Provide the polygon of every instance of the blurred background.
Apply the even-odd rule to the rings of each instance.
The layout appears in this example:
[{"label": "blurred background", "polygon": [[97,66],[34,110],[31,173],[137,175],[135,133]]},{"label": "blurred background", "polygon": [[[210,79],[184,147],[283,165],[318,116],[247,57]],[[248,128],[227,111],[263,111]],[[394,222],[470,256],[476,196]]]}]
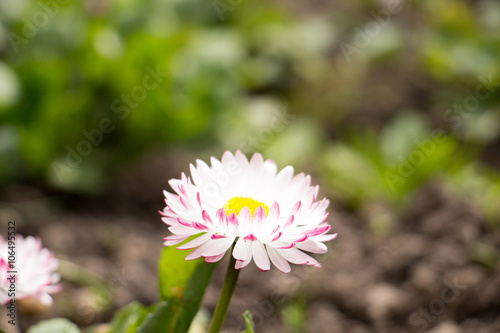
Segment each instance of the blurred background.
[{"label": "blurred background", "polygon": [[[16,220],[19,233],[38,236],[60,258],[65,290],[55,296],[55,307],[48,309],[25,302],[20,310],[24,328],[47,317],[65,316],[84,328],[103,332],[115,309],[136,299],[148,305],[157,300],[157,264],[167,230],[156,212],[163,207],[162,190],[197,158],[220,157],[224,151],[240,149],[248,155],[258,151],[277,162],[280,168],[289,164],[312,175],[322,195],[332,199],[330,221],[339,236],[326,256],[318,256],[322,269],[296,267],[289,276],[275,271],[260,273],[254,266],[243,271],[225,328],[228,333],[242,331],[241,315],[246,308],[253,312],[258,332],[435,332],[500,332],[500,2],[494,0],[350,1],[140,0],[75,1],[59,0],[0,0],[0,220],[7,233],[7,220]],[[225,269],[221,265],[207,294],[199,321],[202,327],[215,305]]]}]

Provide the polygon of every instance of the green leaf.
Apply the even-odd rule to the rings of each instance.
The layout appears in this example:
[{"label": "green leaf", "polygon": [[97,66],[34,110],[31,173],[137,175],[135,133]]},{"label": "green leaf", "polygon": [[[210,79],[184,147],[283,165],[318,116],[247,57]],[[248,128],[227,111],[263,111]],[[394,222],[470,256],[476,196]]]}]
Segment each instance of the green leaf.
[{"label": "green leaf", "polygon": [[56,318],[54,319],[46,320],[28,329],[27,333],[81,333],[80,329],[74,324],[68,320],[64,318]]},{"label": "green leaf", "polygon": [[216,263],[208,263],[201,261],[196,267],[194,273],[191,275],[186,284],[186,288],[183,299],[183,304],[180,310],[180,313],[176,327],[174,332],[179,333],[187,332],[192,322],[200,307],[203,296],[216,266]]},{"label": "green leaf", "polygon": [[146,317],[140,326],[135,333],[162,333],[173,332],[179,311],[178,306],[175,301],[170,302],[162,301],[152,306],[152,310]]},{"label": "green leaf", "polygon": [[214,271],[216,264],[207,263],[202,259],[191,261],[185,261],[186,252],[178,250],[173,247],[165,247],[161,256],[159,271],[160,279],[159,277],[161,299],[168,302],[175,313],[173,316],[175,323],[170,332],[180,333],[187,332],[193,319],[198,311],[206,288]]},{"label": "green leaf", "polygon": [[248,309],[243,315],[244,320],[246,325],[246,330],[241,333],[255,333],[254,323],[253,320],[251,312]]},{"label": "green leaf", "polygon": [[112,320],[110,329],[108,333],[115,333],[132,332],[136,331],[130,331],[141,318],[146,316],[148,309],[143,305],[138,302],[133,302],[128,305],[117,312]]},{"label": "green leaf", "polygon": [[161,297],[162,300],[167,300],[174,298],[181,300],[183,296],[187,281],[193,273],[198,265],[204,260],[201,259],[190,261],[185,260],[187,253],[186,251],[178,250],[174,247],[170,247],[166,246],[163,251],[160,261],[159,274],[159,285]]}]

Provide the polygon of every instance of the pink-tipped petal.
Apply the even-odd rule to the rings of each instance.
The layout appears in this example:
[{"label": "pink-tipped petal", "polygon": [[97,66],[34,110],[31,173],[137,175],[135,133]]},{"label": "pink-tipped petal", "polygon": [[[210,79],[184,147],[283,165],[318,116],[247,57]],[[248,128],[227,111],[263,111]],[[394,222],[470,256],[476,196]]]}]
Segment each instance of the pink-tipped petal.
[{"label": "pink-tipped petal", "polygon": [[202,253],[202,257],[207,257],[216,256],[226,252],[229,248],[234,242],[234,237],[230,237],[232,238],[216,239],[211,241],[212,245],[206,250]]},{"label": "pink-tipped petal", "polygon": [[203,244],[211,238],[211,235],[207,233],[204,234],[196,238],[181,246],[177,247],[178,250],[181,250],[192,249],[199,246]]},{"label": "pink-tipped petal", "polygon": [[[160,214],[169,231],[174,235],[165,238],[165,245],[177,245],[179,249],[192,249],[185,259],[189,260],[204,257],[207,262],[218,262],[234,243],[232,254],[237,260],[235,268],[243,268],[253,260],[260,270],[270,270],[271,262],[283,272],[290,272],[290,263],[320,266],[316,260],[302,251],[313,253],[324,253],[328,248],[322,243],[334,239],[336,235],[326,235],[331,228],[326,221],[328,217],[327,209],[329,202],[326,198],[316,201],[319,191],[319,186],[311,186],[311,177],[303,173],[294,176],[294,169],[290,165],[278,172],[276,164],[273,160],[265,160],[261,154],[256,153],[249,159],[240,150],[233,153],[226,151],[220,161],[214,157],[210,157],[211,165],[199,160],[190,165],[191,176],[182,173],[180,179],[169,180],[174,193],[164,192],[166,207]],[[185,245],[186,239],[191,239]]]},{"label": "pink-tipped petal", "polygon": [[197,202],[199,206],[200,209],[202,209],[201,197],[200,192],[197,192]]},{"label": "pink-tipped petal", "polygon": [[327,234],[316,236],[315,235],[314,240],[316,240],[322,242],[330,241],[336,238],[338,234],[336,233],[334,234]]},{"label": "pink-tipped petal", "polygon": [[331,225],[327,225],[319,227],[313,229],[313,230],[307,232],[307,235],[310,237],[312,237],[320,235],[325,233],[329,231],[331,227],[329,226]]},{"label": "pink-tipped petal", "polygon": [[259,241],[254,241],[256,242],[252,242],[252,255],[255,262],[261,271],[265,271],[270,270],[270,263],[268,255],[263,244]]},{"label": "pink-tipped petal", "polygon": [[243,239],[247,241],[257,241],[258,239],[255,235],[251,234],[247,234],[249,235],[246,235]]},{"label": "pink-tipped petal", "polygon": [[235,266],[236,269],[240,269],[246,267],[251,261],[252,257],[250,256],[246,259],[248,260],[242,261],[236,261]]},{"label": "pink-tipped petal", "polygon": [[299,243],[296,244],[296,247],[302,250],[313,253],[326,253],[327,251],[327,247],[325,244],[309,239],[306,240],[306,241]]},{"label": "pink-tipped petal", "polygon": [[[9,254],[7,250],[8,243],[1,234],[0,237],[0,248],[6,251],[0,251],[0,302],[3,306],[13,300],[35,299],[43,304],[49,306],[53,304],[53,300],[50,294],[61,291],[62,285],[58,284],[60,280],[60,275],[56,273],[59,263],[54,254],[47,249],[43,247],[41,239],[30,236],[24,238],[21,234],[16,234],[15,241],[15,261],[13,267],[8,259]],[[16,271],[15,276],[15,293],[7,292],[12,288],[11,281],[8,277],[12,276],[12,270]]]},{"label": "pink-tipped petal", "polygon": [[287,260],[284,259],[274,248],[267,246],[266,246],[271,262],[281,271],[285,273],[289,273],[291,270],[290,266]]},{"label": "pink-tipped petal", "polygon": [[234,258],[240,261],[244,261],[249,257],[250,253],[250,243],[246,244],[248,243],[243,239],[241,238],[237,241],[233,250],[233,254]]},{"label": "pink-tipped petal", "polygon": [[264,162],[263,156],[259,153],[255,153],[252,157],[250,161],[250,164],[255,168],[261,168]]},{"label": "pink-tipped petal", "polygon": [[274,202],[272,205],[267,218],[270,221],[278,221],[278,220],[280,216],[280,207],[278,203],[279,202]]},{"label": "pink-tipped petal", "polygon": [[217,210],[216,214],[216,218],[219,226],[222,227],[227,227],[228,222],[227,221],[227,214],[224,208],[221,208]]},{"label": "pink-tipped petal", "polygon": [[252,219],[252,215],[248,207],[245,206],[240,212],[238,215],[238,221],[242,223],[251,223]]},{"label": "pink-tipped petal", "polygon": [[210,216],[206,210],[203,210],[202,213],[202,217],[204,221],[205,221],[207,225],[211,225],[212,226],[214,225],[212,220]]},{"label": "pink-tipped petal", "polygon": [[188,260],[192,260],[196,259],[201,258],[203,253],[211,246],[214,241],[212,240],[208,240],[208,241],[204,243],[200,246],[191,251],[186,257],[185,259]]},{"label": "pink-tipped petal", "polygon": [[165,246],[174,246],[183,242],[185,240],[175,240],[173,241],[164,241],[163,244]]},{"label": "pink-tipped petal", "polygon": [[266,212],[262,206],[259,206],[255,211],[253,218],[253,224],[259,226],[265,222],[266,216]]},{"label": "pink-tipped petal", "polygon": [[212,234],[211,237],[211,239],[219,239],[226,238],[229,237],[223,234]]},{"label": "pink-tipped petal", "polygon": [[317,261],[313,258],[294,247],[295,248],[285,249],[277,249],[277,251],[283,258],[292,263],[302,265],[312,263],[312,262],[317,263]]},{"label": "pink-tipped petal", "polygon": [[294,206],[292,209],[291,214],[291,215],[295,215],[300,214],[302,206],[302,202],[300,201],[298,201]]},{"label": "pink-tipped petal", "polygon": [[205,257],[205,261],[208,263],[214,263],[220,261],[224,256],[225,252],[221,254],[216,256],[209,257]]},{"label": "pink-tipped petal", "polygon": [[201,223],[197,222],[193,222],[192,225],[194,228],[200,231],[206,231],[210,229],[209,227]]},{"label": "pink-tipped petal", "polygon": [[166,246],[173,246],[179,244],[183,242],[191,236],[188,235],[173,235],[165,238],[165,242],[163,244]]}]

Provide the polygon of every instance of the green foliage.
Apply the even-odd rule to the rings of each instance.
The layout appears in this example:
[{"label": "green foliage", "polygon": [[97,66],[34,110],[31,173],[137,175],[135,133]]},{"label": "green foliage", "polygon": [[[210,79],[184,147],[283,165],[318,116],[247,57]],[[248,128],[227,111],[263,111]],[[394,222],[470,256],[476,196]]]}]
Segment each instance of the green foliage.
[{"label": "green foliage", "polygon": [[133,302],[116,312],[110,326],[109,333],[135,333],[137,328],[136,323],[141,322],[148,313],[148,309],[143,305],[137,302]]},{"label": "green foliage", "polygon": [[203,260],[186,261],[185,258],[187,254],[187,251],[178,250],[174,247],[165,247],[163,250],[159,266],[159,272],[160,276],[159,283],[159,287],[162,300],[167,300],[171,298],[180,299],[183,297],[187,283],[190,277],[196,269],[198,265],[202,263]]},{"label": "green foliage", "polygon": [[186,252],[175,249],[175,247],[165,247],[160,262],[160,293],[163,300],[180,304],[177,310],[176,324],[174,332],[186,332],[199,309],[205,290],[216,267],[216,263],[207,263],[202,259],[190,261],[185,261]]},{"label": "green foliage", "polygon": [[298,333],[305,332],[307,323],[307,305],[305,299],[301,296],[298,300],[287,303],[281,310],[281,316],[284,324],[292,330],[292,332]]},{"label": "green foliage", "polygon": [[414,113],[402,113],[383,129],[379,137],[375,135],[358,135],[353,137],[348,144],[340,143],[330,145],[323,156],[323,163],[326,180],[330,185],[335,196],[356,206],[368,201],[379,200],[399,205],[403,204],[409,199],[411,194],[423,184],[440,173],[462,167],[469,158],[466,151],[462,149],[460,155],[457,154],[459,146],[454,138],[445,134],[444,130],[440,128],[430,129],[420,116]]},{"label": "green foliage", "polygon": [[28,329],[27,333],[79,333],[81,332],[79,328],[68,320],[64,318],[55,318],[48,320],[44,321]]},{"label": "green foliage", "polygon": [[165,247],[163,251],[159,266],[159,282],[161,301],[147,308],[135,301],[116,313],[111,324],[110,333],[136,333],[154,333],[158,332],[173,333],[184,333],[188,331],[199,309],[206,288],[217,264],[208,264],[203,260],[185,261],[186,252],[177,250],[173,247]]},{"label": "green foliage", "polygon": [[[369,197],[396,202],[429,180],[434,172],[447,173],[460,141],[472,144],[479,150],[499,139],[498,86],[468,114],[447,113],[452,107],[474,93],[482,78],[499,74],[498,51],[500,43],[495,33],[500,27],[499,3],[485,0],[474,6],[465,1],[438,0],[402,4],[402,12],[394,15],[365,46],[356,45],[356,32],[365,30],[367,22],[376,23],[373,13],[382,10],[381,4],[365,1],[315,15],[290,15],[291,9],[262,1],[238,4],[221,15],[213,4],[198,0],[176,2],[131,0],[96,6],[73,2],[61,5],[42,28],[26,24],[41,9],[38,3],[0,7],[0,37],[9,31],[22,38],[30,28],[34,35],[17,45],[7,38],[0,38],[0,87],[0,184],[30,180],[65,190],[94,194],[105,190],[110,175],[148,150],[161,145],[178,145],[215,150],[244,148],[247,152],[262,151],[282,164],[322,164],[325,168],[324,177],[339,197],[358,203]],[[437,126],[449,134],[432,155],[409,176],[388,181],[388,175],[400,177],[398,157],[408,158],[416,148],[414,139],[425,140]],[[286,123],[283,129],[272,129],[270,124],[276,111],[286,107],[288,113],[303,115]],[[156,80],[148,81],[153,87],[139,100],[126,99],[144,87],[144,79],[156,71]],[[382,121],[361,129],[358,120],[369,114]],[[340,47],[342,41],[356,47],[356,52],[348,57]],[[417,115],[396,116],[408,106],[418,106]],[[108,133],[101,132],[102,119],[110,119]],[[359,172],[356,176],[347,174],[350,167]],[[85,133],[94,133],[94,145]],[[423,18],[415,21],[410,13]],[[459,116],[454,123],[449,116]]]},{"label": "green foliage", "polygon": [[500,175],[495,171],[476,162],[472,162],[452,173],[449,173],[445,179],[446,185],[455,193],[457,193],[473,201],[476,205],[482,209],[491,226],[500,227],[500,197]]},{"label": "green foliage", "polygon": [[179,306],[175,300],[170,300],[169,302],[163,301],[158,303],[151,307],[149,312],[137,329],[136,333],[172,332],[178,332],[176,324],[177,322],[179,311]]},{"label": "green foliage", "polygon": [[[19,44],[0,37],[0,49],[5,56],[5,63],[0,61],[0,82],[2,87],[7,86],[0,94],[0,121],[11,124],[8,135],[20,138],[19,143],[10,145],[8,155],[10,165],[0,165],[0,185],[18,178],[42,179],[55,188],[92,194],[105,188],[108,175],[124,163],[132,160],[145,151],[160,144],[179,143],[202,143],[211,139],[217,129],[214,120],[220,116],[233,113],[244,92],[244,86],[234,74],[247,58],[247,47],[241,31],[222,24],[211,4],[192,0],[190,4],[156,1],[145,3],[136,0],[125,3],[117,2],[98,8],[75,2],[59,5],[43,27],[37,27],[30,19],[42,9],[38,3],[18,7],[18,11],[0,10],[0,17],[7,31],[26,40]],[[205,15],[194,15],[200,13],[200,6],[206,7]],[[7,154],[0,148],[0,156]],[[1,126],[0,133],[8,131]],[[197,9],[190,12],[187,7]],[[102,126],[103,119],[108,126]]]},{"label": "green foliage", "polygon": [[477,262],[494,271],[497,267],[500,262],[500,251],[495,247],[486,243],[482,242],[476,242],[473,246],[471,250],[471,257]]},{"label": "green foliage", "polygon": [[248,309],[243,315],[246,327],[246,330],[241,333],[255,333],[255,327],[252,316],[251,312]]}]

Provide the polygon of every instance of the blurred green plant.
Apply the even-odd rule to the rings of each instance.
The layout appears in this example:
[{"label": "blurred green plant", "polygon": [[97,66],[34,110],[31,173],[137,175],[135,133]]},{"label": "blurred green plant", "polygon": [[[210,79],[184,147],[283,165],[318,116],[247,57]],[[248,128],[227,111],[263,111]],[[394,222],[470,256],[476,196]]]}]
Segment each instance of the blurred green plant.
[{"label": "blurred green plant", "polygon": [[[379,136],[367,133],[353,136],[345,143],[335,143],[326,148],[322,161],[325,182],[330,185],[332,195],[356,207],[371,201],[381,201],[393,204],[397,207],[404,206],[411,198],[412,193],[430,179],[438,175],[463,166],[470,158],[453,137],[446,135],[442,129],[438,128],[432,131],[422,116],[414,112],[406,112],[401,114],[385,126]],[[457,154],[460,149],[461,155]]]},{"label": "blurred green plant", "polygon": [[457,193],[464,197],[469,198],[473,202],[484,212],[487,219],[493,227],[500,227],[500,174],[496,171],[481,164],[476,161],[474,161],[453,173],[449,173],[446,178],[446,185],[453,193]]},{"label": "blurred green plant", "polygon": [[307,324],[307,302],[304,296],[302,294],[301,296],[288,302],[284,306],[281,310],[281,315],[284,325],[289,328],[292,332],[299,333],[306,332]]},{"label": "blurred green plant", "polygon": [[255,333],[255,329],[252,315],[250,311],[248,309],[243,315],[246,327],[245,331],[241,332],[244,333]]},{"label": "blurred green plant", "polygon": [[186,262],[184,253],[173,247],[165,247],[160,261],[159,272],[159,282],[161,301],[148,308],[136,303],[131,304],[116,314],[111,324],[110,333],[133,332],[149,333],[158,332],[167,332],[178,333],[187,332],[200,307],[201,301],[214,270],[217,265],[206,263],[203,259]]},{"label": "blurred green plant", "polygon": [[[159,278],[160,300],[149,307],[135,301],[117,311],[114,315],[109,327],[108,333],[155,333],[160,332],[183,333],[188,332],[199,310],[206,288],[217,265],[216,263],[207,263],[202,259],[190,261],[185,261],[185,254],[174,247],[164,247],[159,264]],[[78,327],[65,319],[50,319],[32,327],[29,332],[36,333],[40,332],[67,333],[80,332]],[[83,280],[101,284],[100,279],[81,269],[73,271],[73,280],[77,279],[77,275],[84,274]],[[63,272],[68,273],[69,264],[65,262]],[[90,333],[97,328],[90,327]]]},{"label": "blurred green plant", "polygon": [[72,323],[68,320],[64,318],[56,318],[47,320],[28,329],[27,333],[79,333],[82,331],[76,325]]},{"label": "blurred green plant", "polygon": [[[98,4],[58,2],[54,0],[48,3],[33,3],[21,2],[15,9],[9,8],[0,13],[1,26],[7,37],[0,40],[0,49],[4,62],[0,61],[0,87],[0,113],[0,127],[1,145],[0,185],[17,180],[43,180],[55,188],[94,194],[104,188],[111,172],[158,144],[215,142],[216,121],[222,116],[235,112],[241,104],[246,85],[259,86],[235,75],[250,62],[259,67],[268,60],[251,59],[243,32],[220,22],[210,3],[194,0],[187,3],[179,2],[151,1],[146,4],[139,1],[121,1]],[[253,79],[259,81],[268,75],[267,69],[259,74],[252,72]],[[271,7],[265,7],[258,12],[275,12]],[[208,9],[201,15],[200,6]]]}]

